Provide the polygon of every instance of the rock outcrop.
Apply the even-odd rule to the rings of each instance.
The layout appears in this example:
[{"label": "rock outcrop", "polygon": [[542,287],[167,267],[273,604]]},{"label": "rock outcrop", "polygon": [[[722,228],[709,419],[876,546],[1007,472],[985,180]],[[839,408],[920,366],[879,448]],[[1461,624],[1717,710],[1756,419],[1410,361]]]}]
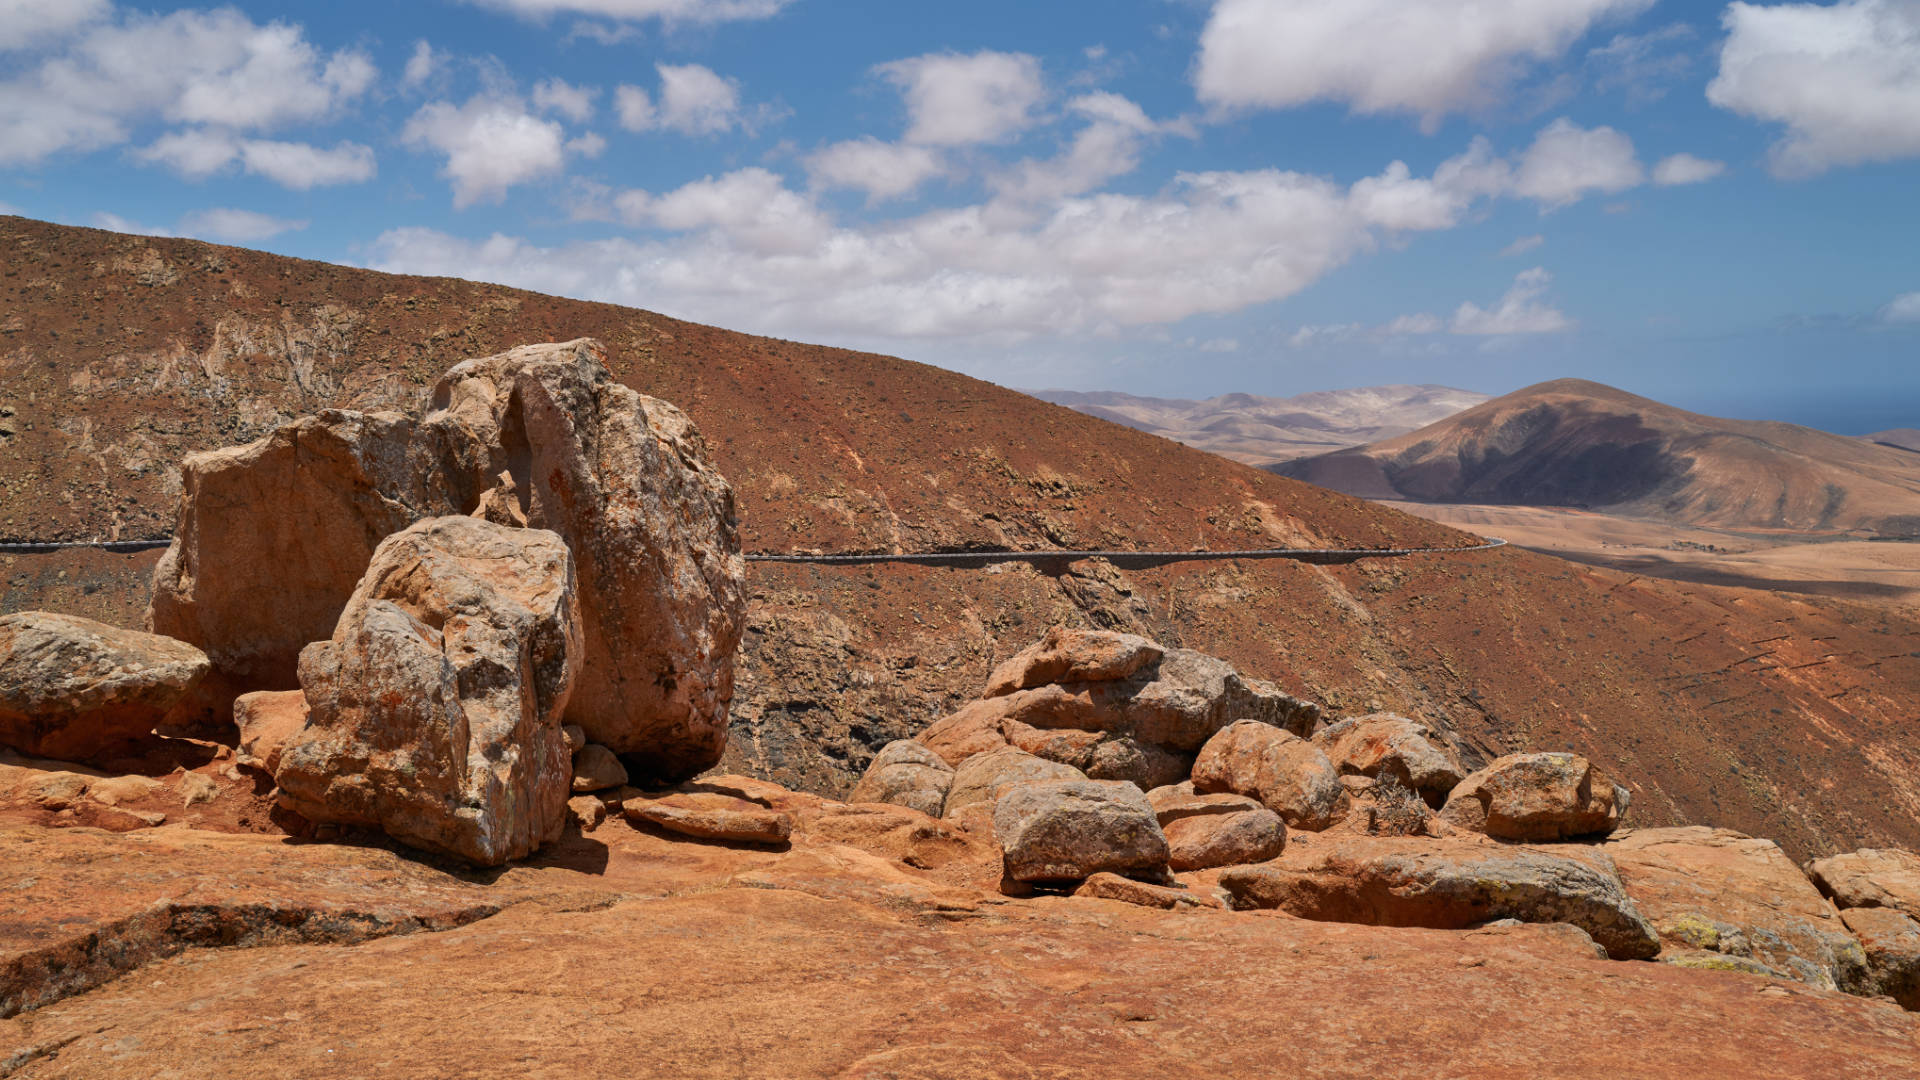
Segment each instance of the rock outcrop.
[{"label": "rock outcrop", "polygon": [[1342,774],[1377,777],[1385,773],[1398,779],[1401,784],[1415,791],[1432,806],[1438,809],[1466,773],[1432,727],[1418,721],[1384,712],[1338,721],[1313,734],[1313,740]]},{"label": "rock outcrop", "polygon": [[1169,847],[1143,792],[1130,783],[1110,781],[1065,780],[1023,782],[1006,789],[994,805],[993,829],[1004,851],[1004,873],[1009,880],[1031,883],[1078,882],[1103,871],[1128,876],[1165,877]]},{"label": "rock outcrop", "polygon": [[1628,894],[1661,936],[1664,960],[1669,954],[1691,966],[1713,966],[1722,958],[1753,961],[1762,971],[1818,987],[1860,993],[1868,987],[1865,956],[1833,907],[1773,842],[1722,829],[1687,827],[1627,830],[1611,838],[1602,848],[1612,859]]},{"label": "rock outcrop", "polygon": [[1131,781],[1143,791],[1185,780],[1200,746],[1229,723],[1248,718],[1305,735],[1319,718],[1319,707],[1285,694],[1266,682],[1244,678],[1223,660],[1190,650],[1164,648],[1142,637],[1112,631],[1070,630],[1056,626],[1039,643],[1002,664],[989,680],[986,694],[916,736],[954,766],[973,755],[1010,745],[1040,757],[1074,767],[1093,779]]},{"label": "rock outcrop", "polygon": [[1899,849],[1862,849],[1853,852],[1810,861],[1807,872],[1815,885],[1841,909],[1883,907],[1899,910],[1910,917],[1920,920],[1920,855]]},{"label": "rock outcrop", "polygon": [[1890,908],[1851,908],[1840,912],[1841,919],[1857,939],[1867,961],[1866,992],[1890,997],[1908,1011],[1920,1011],[1920,923],[1900,911]]},{"label": "rock outcrop", "polygon": [[1281,816],[1290,827],[1311,831],[1326,829],[1345,817],[1351,801],[1330,761],[1321,750],[1293,733],[1253,720],[1241,720],[1209,739],[1194,764],[1192,780],[1197,793],[1227,792],[1252,797]]},{"label": "rock outcrop", "polygon": [[1630,802],[1627,790],[1596,769],[1583,757],[1568,753],[1529,753],[1503,756],[1462,780],[1451,792],[1440,816],[1452,825],[1499,838],[1528,841],[1546,841],[1608,834],[1618,825]]},{"label": "rock outcrop", "polygon": [[148,734],[208,672],[209,660],[198,648],[168,637],[117,628],[83,618],[43,612],[24,612],[0,617],[0,743],[33,755],[80,761]]},{"label": "rock outcrop", "polygon": [[1274,908],[1307,919],[1408,927],[1465,928],[1500,919],[1569,923],[1586,932],[1615,959],[1647,959],[1660,952],[1660,939],[1624,889],[1609,857],[1590,847],[1527,848],[1471,838],[1451,840],[1350,835],[1292,847],[1279,861],[1224,870],[1219,880],[1235,909]]},{"label": "rock outcrop", "polygon": [[583,341],[521,348],[456,365],[434,389],[430,412],[417,421],[398,414],[330,411],[289,423],[256,443],[189,456],[184,465],[176,539],[156,568],[148,627],[207,649],[214,668],[201,697],[201,715],[224,723],[231,700],[244,691],[293,689],[301,647],[329,636],[379,541],[415,521],[440,515],[473,514],[507,526],[554,530],[574,553],[585,642],[570,719],[649,777],[682,778],[714,764],[724,748],[735,652],[744,620],[744,575],[731,490],[709,463],[705,444],[684,413],[620,385],[606,371],[598,343]]},{"label": "rock outcrop", "polygon": [[888,803],[909,807],[933,817],[942,816],[955,771],[944,759],[923,744],[912,740],[895,740],[882,749],[847,799],[851,803]]},{"label": "rock outcrop", "polygon": [[473,518],[449,517],[421,521],[381,542],[331,637],[302,651],[299,674],[310,712],[308,722],[283,748],[275,775],[281,803],[312,821],[379,828],[401,842],[491,866],[526,855],[558,836],[564,824],[571,769],[560,721],[581,662],[581,632],[571,557],[560,537],[544,530],[510,528]]},{"label": "rock outcrop", "polygon": [[423,441],[443,459],[464,504],[493,521],[553,531],[573,550],[586,645],[567,719],[648,778],[673,780],[690,776],[715,764],[724,751],[736,648],[745,622],[745,576],[731,488],[712,466],[705,442],[686,415],[669,403],[637,393],[611,378],[598,342],[585,340],[525,347],[455,365],[434,388],[431,412],[421,421]]}]

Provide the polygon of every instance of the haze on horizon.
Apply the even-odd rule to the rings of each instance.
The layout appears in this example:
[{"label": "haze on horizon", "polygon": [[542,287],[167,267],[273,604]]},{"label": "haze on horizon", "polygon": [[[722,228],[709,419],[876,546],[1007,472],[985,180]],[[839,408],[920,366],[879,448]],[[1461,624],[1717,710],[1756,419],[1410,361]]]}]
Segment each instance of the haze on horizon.
[{"label": "haze on horizon", "polygon": [[0,2],[0,212],[129,231],[174,233],[393,271],[453,275],[638,306],[736,329],[894,353],[1003,383],[1198,399],[1231,392],[1276,395],[1393,383],[1438,383],[1496,395],[1564,375],[1588,378],[1709,415],[1790,420],[1847,434],[1920,424],[1920,0],[1701,3],[1682,0],[1119,0],[1109,3],[922,5],[814,0],[440,0],[411,4],[148,6],[98,0]]}]

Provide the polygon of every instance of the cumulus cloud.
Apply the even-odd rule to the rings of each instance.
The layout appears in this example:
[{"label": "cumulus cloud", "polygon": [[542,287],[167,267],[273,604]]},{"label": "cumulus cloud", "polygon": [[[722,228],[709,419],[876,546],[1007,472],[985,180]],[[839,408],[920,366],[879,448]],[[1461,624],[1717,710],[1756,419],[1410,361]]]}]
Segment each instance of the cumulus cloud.
[{"label": "cumulus cloud", "polygon": [[1497,305],[1489,311],[1467,301],[1457,309],[1450,323],[1451,333],[1465,335],[1505,335],[1551,333],[1571,329],[1574,323],[1560,311],[1539,302],[1551,282],[1551,275],[1543,268],[1536,267],[1520,273]]},{"label": "cumulus cloud", "polygon": [[307,228],[309,221],[284,219],[244,209],[216,208],[189,214],[180,221],[178,235],[240,243],[259,242],[289,231],[295,231]]},{"label": "cumulus cloud", "polygon": [[403,129],[402,138],[408,145],[440,152],[446,158],[442,173],[454,186],[454,207],[462,209],[480,202],[500,202],[512,186],[562,172],[566,153],[566,134],[559,123],[534,116],[517,99],[476,96],[460,107],[444,101],[430,103],[418,110]]},{"label": "cumulus cloud", "polygon": [[443,56],[435,51],[429,42],[423,39],[417,41],[403,72],[402,87],[406,89],[413,89],[422,86],[440,70],[444,62]]},{"label": "cumulus cloud", "polygon": [[765,18],[776,14],[793,0],[466,0],[470,3],[534,19],[541,19],[558,14],[606,18],[616,20],[634,20],[659,19],[666,22],[708,23]]},{"label": "cumulus cloud", "polygon": [[1392,231],[1444,229],[1456,225],[1476,199],[1504,193],[1512,184],[1512,167],[1492,154],[1491,145],[1484,137],[1476,137],[1465,152],[1440,164],[1431,178],[1414,178],[1405,163],[1396,160],[1379,176],[1355,182],[1348,200],[1365,222]]},{"label": "cumulus cloud", "polygon": [[909,119],[906,141],[939,146],[958,146],[1001,141],[1033,124],[1032,112],[1045,97],[1039,61],[1028,54],[982,51],[968,55],[949,53],[931,54],[881,64],[874,70],[900,88],[907,104]]},{"label": "cumulus cloud", "polygon": [[889,143],[869,137],[832,143],[805,158],[804,164],[812,183],[823,189],[851,189],[865,191],[871,203],[909,195],[927,181],[941,175],[946,168],[939,154],[927,147]]},{"label": "cumulus cloud", "polygon": [[1088,121],[1062,153],[1050,159],[1027,159],[991,179],[990,184],[1002,198],[1018,203],[1041,203],[1094,190],[1112,178],[1132,172],[1138,165],[1143,140],[1161,130],[1136,103],[1116,93],[1098,92],[1079,97],[1068,104],[1068,111]]},{"label": "cumulus cloud", "polygon": [[1920,156],[1920,4],[1910,0],[1842,0],[1830,5],[1795,3],[1765,6],[1739,2],[1729,4],[1722,18],[1728,35],[1720,53],[1718,73],[1707,89],[1708,100],[1717,106],[1758,120],[1785,125],[1786,134],[1771,147],[1770,165],[1775,175],[1807,178],[1834,167]]},{"label": "cumulus cloud", "polygon": [[1726,170],[1726,163],[1716,160],[1705,159],[1686,153],[1678,153],[1662,159],[1654,168],[1652,175],[1653,182],[1660,186],[1676,186],[1704,182],[1722,175]]},{"label": "cumulus cloud", "polygon": [[657,100],[637,85],[617,86],[614,99],[617,121],[628,131],[670,130],[688,135],[712,135],[748,125],[742,107],[738,83],[698,64],[678,65],[655,65],[661,82]]},{"label": "cumulus cloud", "polygon": [[1173,322],[1194,314],[1226,312],[1291,295],[1376,244],[1379,225],[1360,209],[1351,189],[1323,178],[1276,170],[1180,174],[1168,189],[1150,196],[1098,193],[1064,197],[1021,213],[1006,213],[995,203],[938,210],[899,220],[844,224],[765,168],[746,168],[664,192],[592,193],[593,209],[660,235],[543,248],[505,235],[475,243],[428,229],[393,230],[377,241],[374,263],[381,269],[473,277],[580,297],[649,305],[698,319],[770,333],[895,340],[921,338],[1010,339]]},{"label": "cumulus cloud", "polygon": [[1920,291],[1901,294],[1880,311],[1882,320],[1888,323],[1899,324],[1920,324]]},{"label": "cumulus cloud", "polygon": [[1419,116],[1429,131],[1448,113],[1489,105],[1526,64],[1558,57],[1600,20],[1637,14],[1654,0],[1217,0],[1203,31],[1194,79],[1201,100],[1226,107],[1290,107],[1318,101],[1344,102],[1360,113],[1405,112]]},{"label": "cumulus cloud", "polygon": [[110,0],[0,0],[0,53],[38,45],[71,33],[106,16],[111,9]]},{"label": "cumulus cloud", "polygon": [[364,182],[373,178],[377,170],[372,148],[345,140],[326,150],[306,143],[238,138],[220,130],[202,128],[166,134],[133,154],[139,160],[163,165],[190,179],[202,179],[237,165],[250,174],[259,175],[293,190],[308,190],[312,187]]},{"label": "cumulus cloud", "polygon": [[1548,209],[1566,206],[1594,192],[1615,193],[1641,184],[1646,176],[1629,137],[1607,126],[1583,129],[1564,117],[1546,126],[1521,158],[1514,177],[1513,193],[1536,201]]},{"label": "cumulus cloud", "polygon": [[532,93],[533,104],[540,110],[557,113],[576,123],[585,123],[593,116],[594,102],[600,92],[598,88],[574,86],[558,78],[550,78],[537,84]]},{"label": "cumulus cloud", "polygon": [[126,141],[133,123],[151,119],[248,131],[265,131],[285,124],[324,118],[367,91],[377,71],[365,54],[351,49],[324,54],[307,42],[300,27],[282,23],[259,25],[234,9],[181,11],[159,17],[133,13],[88,28],[34,67],[0,84],[0,165],[32,164],[61,151],[95,149]]}]

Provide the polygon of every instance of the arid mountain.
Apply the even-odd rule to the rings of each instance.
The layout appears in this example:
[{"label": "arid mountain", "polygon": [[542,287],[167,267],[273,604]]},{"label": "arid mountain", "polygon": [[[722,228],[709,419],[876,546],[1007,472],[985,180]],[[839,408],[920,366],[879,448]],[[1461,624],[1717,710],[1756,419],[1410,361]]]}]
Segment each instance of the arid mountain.
[{"label": "arid mountain", "polygon": [[1865,441],[1884,446],[1920,453],[1920,429],[1910,428],[1900,428],[1878,432],[1860,437]]},{"label": "arid mountain", "polygon": [[[181,240],[142,238],[0,217],[0,531],[19,539],[160,535],[171,528],[181,454],[255,438],[285,419],[327,407],[417,409],[423,388],[455,362],[527,342],[599,337],[623,382],[682,405],[699,424],[737,495],[748,550],[930,550],[986,546],[1181,549],[1334,544],[1381,547],[1466,545],[1470,535],[1197,451],[948,372],[896,359],[738,334],[636,310],[453,280],[393,276]],[[1448,726],[1481,758],[1521,748],[1577,750],[1632,786],[1638,824],[1709,822],[1776,839],[1797,857],[1869,845],[1920,846],[1919,625],[1890,610],[1640,578],[1513,549],[1327,567],[1285,562],[1202,562],[1123,570],[1101,561],[992,568],[756,566],[727,766],[822,792],[844,793],[882,743],[917,731],[979,692],[991,668],[1058,622],[1137,629],[1163,642],[1206,650],[1340,712],[1394,709]],[[157,554],[0,555],[0,610],[45,608],[137,623]]]},{"label": "arid mountain", "polygon": [[1276,397],[1230,394],[1202,400],[1150,398],[1114,392],[1029,391],[1034,397],[1253,465],[1262,465],[1352,447],[1403,434],[1489,400],[1487,395],[1435,385],[1392,385]]},{"label": "arid mountain", "polygon": [[1585,380],[1566,379],[1530,386],[1414,432],[1363,447],[1279,464],[1274,472],[1365,497],[1437,502],[1575,507],[1703,526],[1920,537],[1920,459],[1910,452],[1786,423],[1727,420],[1691,413]]}]

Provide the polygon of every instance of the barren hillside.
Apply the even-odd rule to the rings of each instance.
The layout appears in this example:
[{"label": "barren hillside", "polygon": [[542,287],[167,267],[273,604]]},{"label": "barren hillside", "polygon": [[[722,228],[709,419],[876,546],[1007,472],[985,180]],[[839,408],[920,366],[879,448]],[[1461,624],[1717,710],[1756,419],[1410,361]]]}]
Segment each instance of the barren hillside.
[{"label": "barren hillside", "polygon": [[[325,407],[414,409],[424,386],[455,362],[530,341],[600,337],[617,376],[692,413],[738,492],[748,550],[927,550],[984,546],[1141,548],[1467,545],[1471,536],[937,369],[891,358],[742,335],[642,311],[453,280],[399,277],[180,240],[156,240],[0,217],[0,488],[0,532],[21,539],[159,535],[171,527],[176,462],[184,452],[252,439],[282,420]],[[757,565],[728,765],[819,791],[843,792],[881,743],[921,728],[979,689],[989,669],[1057,620],[1140,629],[1165,642],[1198,647],[1340,710],[1392,708],[1446,723],[1485,756],[1518,748],[1578,750],[1636,784],[1635,819],[1643,824],[1707,821],[1778,839],[1797,856],[1870,844],[1920,845],[1920,740],[1912,732],[1920,686],[1920,627],[1889,611],[1636,578],[1512,549],[1328,568],[1289,563],[1199,563],[1123,572],[1101,563],[975,571],[893,566],[848,569]],[[52,608],[135,622],[155,557],[85,552],[6,556],[0,609]]]},{"label": "barren hillside", "polygon": [[1370,445],[1274,466],[1276,472],[1367,497],[1450,503],[1490,503],[1603,509],[1684,524],[1800,531],[1853,531],[1902,537],[1920,534],[1920,458],[1907,450],[1784,423],[1728,420],[1691,413],[1595,383],[1568,378],[1525,388],[1414,432]]}]

